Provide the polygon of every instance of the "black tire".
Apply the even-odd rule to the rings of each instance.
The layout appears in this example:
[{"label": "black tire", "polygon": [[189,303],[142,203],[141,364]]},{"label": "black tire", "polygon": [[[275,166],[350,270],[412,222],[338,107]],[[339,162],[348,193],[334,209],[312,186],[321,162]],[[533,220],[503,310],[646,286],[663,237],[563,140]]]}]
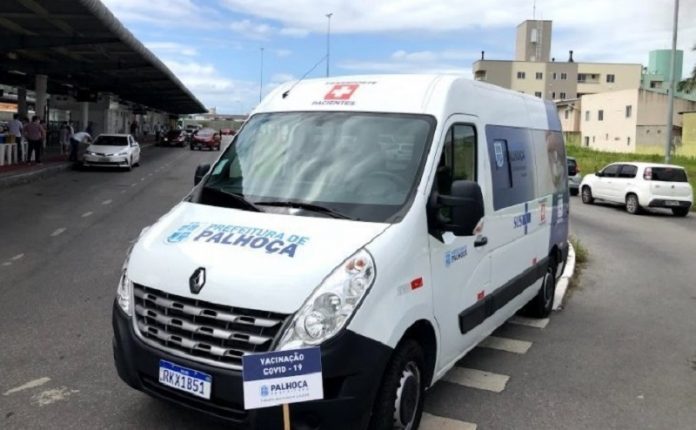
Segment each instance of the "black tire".
[{"label": "black tire", "polygon": [[581,193],[582,198],[582,202],[585,204],[590,204],[594,203],[594,200],[591,189],[589,186],[584,186],[582,189],[582,195]]},{"label": "black tire", "polygon": [[132,157],[129,161],[128,165],[125,170],[127,171],[131,171],[133,166],[132,163]]},{"label": "black tire", "polygon": [[189,145],[191,151],[195,150],[194,149],[194,146],[193,145]]},{"label": "black tire", "polygon": [[628,194],[626,197],[626,210],[629,214],[636,215],[641,213],[642,209],[639,203],[638,198],[635,194]]},{"label": "black tire", "polygon": [[404,339],[396,348],[385,370],[381,385],[377,394],[369,426],[369,430],[391,430],[399,428],[414,429],[418,427],[422,416],[426,383],[424,379],[426,374],[425,361],[423,351],[420,345],[412,339]]},{"label": "black tire", "polygon": [[549,260],[549,261],[542,285],[538,293],[527,305],[525,309],[527,315],[534,318],[545,318],[549,316],[552,311],[555,296],[556,280],[556,276],[558,268],[558,264],[554,258]]},{"label": "black tire", "polygon": [[569,189],[570,195],[573,196],[578,196],[579,192],[579,189]]},{"label": "black tire", "polygon": [[690,208],[671,208],[671,210],[674,216],[681,217],[685,217],[688,215]]}]

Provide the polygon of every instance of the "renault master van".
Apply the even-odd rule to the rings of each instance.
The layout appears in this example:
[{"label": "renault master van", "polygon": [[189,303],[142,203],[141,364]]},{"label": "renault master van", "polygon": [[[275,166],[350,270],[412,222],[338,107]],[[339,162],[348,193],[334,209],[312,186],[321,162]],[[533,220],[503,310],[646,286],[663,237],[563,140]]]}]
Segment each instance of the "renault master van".
[{"label": "renault master van", "polygon": [[[452,75],[400,75],[396,76],[354,76],[287,83],[266,97],[215,163],[197,168],[194,189],[167,214],[142,232],[123,265],[113,312],[114,354],[118,374],[131,387],[180,406],[217,416],[240,428],[281,429],[281,407],[244,410],[241,358],[246,354],[320,346],[324,399],[291,405],[292,426],[297,429],[417,429],[427,389],[446,374],[465,354],[521,309],[540,318],[550,314],[557,277],[566,257],[569,205],[566,157],[559,119],[552,102]],[[175,372],[183,383],[173,384],[161,375]]]}]

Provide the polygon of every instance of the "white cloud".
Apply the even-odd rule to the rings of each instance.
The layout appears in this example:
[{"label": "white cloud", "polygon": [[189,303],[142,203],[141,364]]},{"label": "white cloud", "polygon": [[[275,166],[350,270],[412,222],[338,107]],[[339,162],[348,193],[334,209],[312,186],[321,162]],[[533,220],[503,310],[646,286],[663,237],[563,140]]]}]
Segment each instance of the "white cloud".
[{"label": "white cloud", "polygon": [[181,26],[198,28],[203,27],[209,28],[218,24],[214,10],[196,3],[192,0],[101,0],[119,20],[127,22],[135,22],[151,24],[159,27],[176,28]]},{"label": "white cloud", "polygon": [[197,56],[198,52],[196,48],[186,45],[174,42],[146,42],[145,45],[147,48],[154,52],[158,55],[175,54],[186,56]]},{"label": "white cloud", "polygon": [[473,52],[452,50],[434,51],[418,51],[410,52],[403,50],[397,50],[386,59],[374,61],[369,61],[357,59],[351,59],[339,62],[338,67],[356,73],[449,73],[462,74],[468,76],[472,75],[470,65],[477,54]]},{"label": "white cloud", "polygon": [[[256,0],[221,0],[231,10],[248,14],[260,19],[276,21],[287,28],[299,28],[322,33],[326,31],[326,13],[334,12],[331,22],[331,32],[349,34],[368,33],[425,32],[432,34],[473,30],[485,35],[496,29],[504,29],[508,32],[523,20],[532,18],[532,1],[491,0],[474,2],[467,0],[355,0],[349,2],[342,0],[278,0],[260,2]],[[636,61],[647,64],[648,50],[669,47],[672,21],[673,0],[653,0],[637,5],[636,0],[537,0],[537,18],[554,20],[553,52],[566,52],[574,46],[578,54],[587,62],[604,58],[614,62]],[[681,2],[679,46],[686,51],[696,42],[696,9],[691,2]],[[685,68],[696,61],[696,54],[685,51]],[[461,41],[468,46],[477,44],[475,40]],[[514,40],[509,40],[510,48],[514,49]]]},{"label": "white cloud", "polygon": [[285,58],[290,56],[291,54],[292,56],[292,51],[287,49],[275,49],[273,51],[277,57],[281,58]]},{"label": "white cloud", "polygon": [[231,22],[228,28],[250,39],[255,39],[264,40],[268,39],[275,30],[274,28],[267,24],[261,23],[255,23],[250,20],[246,19],[244,20]]},{"label": "white cloud", "polygon": [[253,106],[258,99],[259,85],[255,82],[231,79],[221,75],[214,65],[190,61],[183,61],[168,59],[162,60],[172,71],[201,101],[205,106],[216,107],[219,112],[239,112],[241,103],[241,109],[248,110]]},{"label": "white cloud", "polygon": [[309,35],[310,31],[302,28],[290,27],[285,27],[280,29],[279,34],[283,36],[285,36],[297,38],[303,38]]},{"label": "white cloud", "polygon": [[271,83],[275,83],[280,84],[284,83],[288,81],[292,81],[297,79],[294,75],[286,73],[278,73],[271,76]]}]

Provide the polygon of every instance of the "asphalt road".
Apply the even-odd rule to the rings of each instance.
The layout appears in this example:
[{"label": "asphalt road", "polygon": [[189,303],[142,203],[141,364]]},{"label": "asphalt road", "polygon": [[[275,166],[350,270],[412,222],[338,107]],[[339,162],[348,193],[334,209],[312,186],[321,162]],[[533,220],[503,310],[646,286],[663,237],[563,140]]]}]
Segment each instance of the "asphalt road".
[{"label": "asphalt road", "polygon": [[[444,429],[554,429],[694,429],[696,421],[696,229],[696,216],[680,219],[661,215],[631,216],[613,206],[584,206],[574,197],[572,205],[572,229],[590,251],[590,262],[582,274],[581,286],[572,292],[565,308],[537,327],[508,323],[495,333],[500,344],[476,348],[456,366],[460,373],[439,383],[429,393],[426,409],[431,419],[423,427]],[[224,428],[200,416],[174,408],[127,387],[116,376],[111,353],[111,307],[120,268],[127,249],[143,227],[152,224],[190,189],[195,166],[218,155],[175,148],[152,148],[144,150],[142,167],[129,172],[66,172],[37,183],[0,191],[0,429],[169,429]],[[476,370],[489,372],[483,382],[465,377]],[[447,419],[433,422],[432,415]]]}]

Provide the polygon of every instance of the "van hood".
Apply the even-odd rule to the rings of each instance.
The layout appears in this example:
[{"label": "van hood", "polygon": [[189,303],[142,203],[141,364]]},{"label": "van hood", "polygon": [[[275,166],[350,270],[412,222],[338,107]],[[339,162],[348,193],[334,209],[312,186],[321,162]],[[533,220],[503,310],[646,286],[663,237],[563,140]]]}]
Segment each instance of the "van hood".
[{"label": "van hood", "polygon": [[[182,202],[143,233],[133,248],[128,265],[128,276],[135,283],[173,294],[230,306],[289,314],[295,312],[326,276],[343,261],[386,229],[390,224],[374,223],[337,219],[254,212]],[[196,269],[202,267],[206,270],[205,283],[198,294],[193,294],[188,282]]]}]

